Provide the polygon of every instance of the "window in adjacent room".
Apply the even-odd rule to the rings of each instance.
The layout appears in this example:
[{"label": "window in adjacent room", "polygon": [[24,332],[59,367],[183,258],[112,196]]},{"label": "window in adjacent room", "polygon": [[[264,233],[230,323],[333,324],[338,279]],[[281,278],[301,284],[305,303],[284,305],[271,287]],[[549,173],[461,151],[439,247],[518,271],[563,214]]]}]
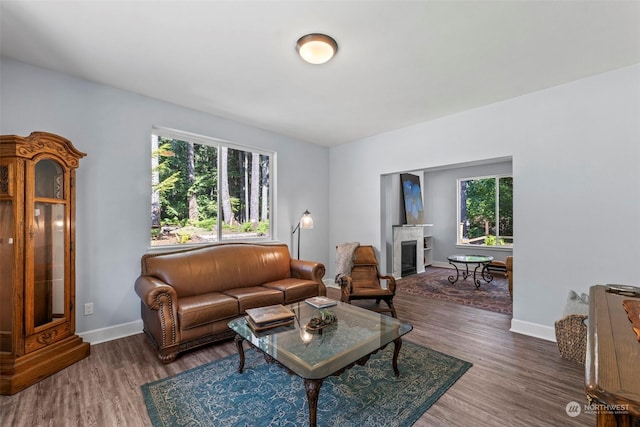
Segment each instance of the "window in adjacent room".
[{"label": "window in adjacent room", "polygon": [[465,245],[506,246],[511,247],[513,243],[513,177],[509,176],[495,176],[460,179],[458,181],[458,244]]},{"label": "window in adjacent room", "polygon": [[274,153],[235,144],[219,140],[172,130],[154,128],[151,141],[152,183],[151,216],[151,246],[171,245],[202,244],[231,240],[271,239],[272,235],[272,192]]}]

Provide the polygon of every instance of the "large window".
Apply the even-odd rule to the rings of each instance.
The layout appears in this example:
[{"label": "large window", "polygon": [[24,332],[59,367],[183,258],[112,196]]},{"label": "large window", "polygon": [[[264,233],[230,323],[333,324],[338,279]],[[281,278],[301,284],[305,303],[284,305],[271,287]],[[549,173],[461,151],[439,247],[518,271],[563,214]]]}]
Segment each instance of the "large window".
[{"label": "large window", "polygon": [[513,246],[513,176],[489,176],[491,177],[470,178],[458,180],[458,244],[464,245]]},{"label": "large window", "polygon": [[151,245],[202,244],[234,239],[271,239],[272,221],[272,183],[274,153],[262,151],[200,136],[164,129],[154,129],[151,140],[152,178],[151,225]]}]

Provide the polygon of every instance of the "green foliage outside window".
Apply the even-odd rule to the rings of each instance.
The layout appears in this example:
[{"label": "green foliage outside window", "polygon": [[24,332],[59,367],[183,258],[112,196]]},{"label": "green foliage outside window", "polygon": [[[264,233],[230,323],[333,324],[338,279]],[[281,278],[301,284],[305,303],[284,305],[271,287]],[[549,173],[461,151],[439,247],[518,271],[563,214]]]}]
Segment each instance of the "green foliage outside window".
[{"label": "green foliage outside window", "polygon": [[513,245],[513,178],[509,176],[504,177],[495,177],[461,180],[459,185],[460,195],[460,222],[461,230],[460,243],[467,244],[482,244],[490,246]]}]

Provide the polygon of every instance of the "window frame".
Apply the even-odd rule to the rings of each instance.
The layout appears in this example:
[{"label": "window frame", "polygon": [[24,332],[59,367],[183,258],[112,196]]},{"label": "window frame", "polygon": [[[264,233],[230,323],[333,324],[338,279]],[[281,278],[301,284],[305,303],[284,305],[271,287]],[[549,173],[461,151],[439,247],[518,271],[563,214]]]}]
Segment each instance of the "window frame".
[{"label": "window frame", "polygon": [[[513,180],[513,173],[505,173],[503,174],[496,174],[463,178],[458,178],[456,184],[456,246],[467,248],[471,247],[478,248],[482,248],[496,250],[512,250],[514,245],[514,236],[510,236],[513,242],[500,245],[475,244],[462,241],[463,235],[463,231],[461,215],[462,208],[461,193],[461,186],[462,182],[467,181],[490,179],[495,179],[495,229],[496,243],[500,238],[499,229],[500,207],[500,189],[499,180],[502,178],[510,178]],[[512,213],[513,211],[513,201],[512,203]]]},{"label": "window frame", "polygon": [[[219,244],[229,242],[265,242],[274,240],[276,219],[276,213],[274,208],[276,195],[276,170],[277,152],[216,138],[174,129],[157,126],[152,126],[150,134],[150,144],[152,144],[154,136],[168,138],[213,147],[217,149],[217,157],[216,171],[220,170],[221,163],[220,148],[225,147],[230,149],[263,155],[269,157],[268,175],[269,173],[268,204],[269,233],[265,236],[250,238],[223,239],[223,221],[218,220],[216,230],[216,240],[211,242],[176,244],[153,245],[149,235],[149,250],[175,250],[181,248],[190,248],[213,244]],[[219,219],[222,215],[222,207],[220,180],[216,179],[216,200]],[[153,191],[153,179],[151,179],[149,203],[148,207],[152,209]],[[150,177],[153,177],[153,159],[150,150]],[[148,230],[152,229],[153,224],[149,223]]]}]

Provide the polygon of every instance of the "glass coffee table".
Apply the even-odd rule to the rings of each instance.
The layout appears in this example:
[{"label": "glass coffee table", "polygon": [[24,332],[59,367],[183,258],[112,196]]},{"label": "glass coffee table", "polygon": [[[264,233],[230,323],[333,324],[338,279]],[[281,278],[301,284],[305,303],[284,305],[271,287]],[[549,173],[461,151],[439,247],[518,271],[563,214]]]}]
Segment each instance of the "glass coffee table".
[{"label": "glass coffee table", "polygon": [[466,269],[462,272],[463,280],[470,276],[469,268],[469,264],[477,264],[473,271],[473,280],[477,289],[481,286],[480,278],[477,278],[477,273],[479,269],[481,269],[480,276],[488,283],[492,281],[493,277],[487,269],[487,266],[495,259],[491,256],[473,255],[452,255],[447,258],[450,264],[454,266],[456,270],[456,276],[450,275],[447,280],[452,284],[456,283],[460,275],[460,271],[455,263],[464,264]]},{"label": "glass coffee table", "polygon": [[301,302],[286,306],[296,313],[296,320],[293,325],[276,328],[259,333],[254,332],[248,325],[245,317],[234,319],[228,325],[236,334],[235,340],[240,358],[238,372],[243,373],[245,359],[243,345],[244,340],[263,353],[268,362],[276,362],[303,379],[309,406],[309,426],[315,426],[319,392],[324,379],[330,376],[339,375],[356,364],[364,365],[371,355],[386,347],[389,343],[394,342],[394,351],[392,365],[395,375],[399,376],[397,361],[402,344],[401,337],[412,330],[412,325],[401,322],[397,319],[341,302],[326,309],[336,314],[336,322],[318,331],[310,332],[305,327],[312,317],[319,317],[319,310],[304,302]]}]

